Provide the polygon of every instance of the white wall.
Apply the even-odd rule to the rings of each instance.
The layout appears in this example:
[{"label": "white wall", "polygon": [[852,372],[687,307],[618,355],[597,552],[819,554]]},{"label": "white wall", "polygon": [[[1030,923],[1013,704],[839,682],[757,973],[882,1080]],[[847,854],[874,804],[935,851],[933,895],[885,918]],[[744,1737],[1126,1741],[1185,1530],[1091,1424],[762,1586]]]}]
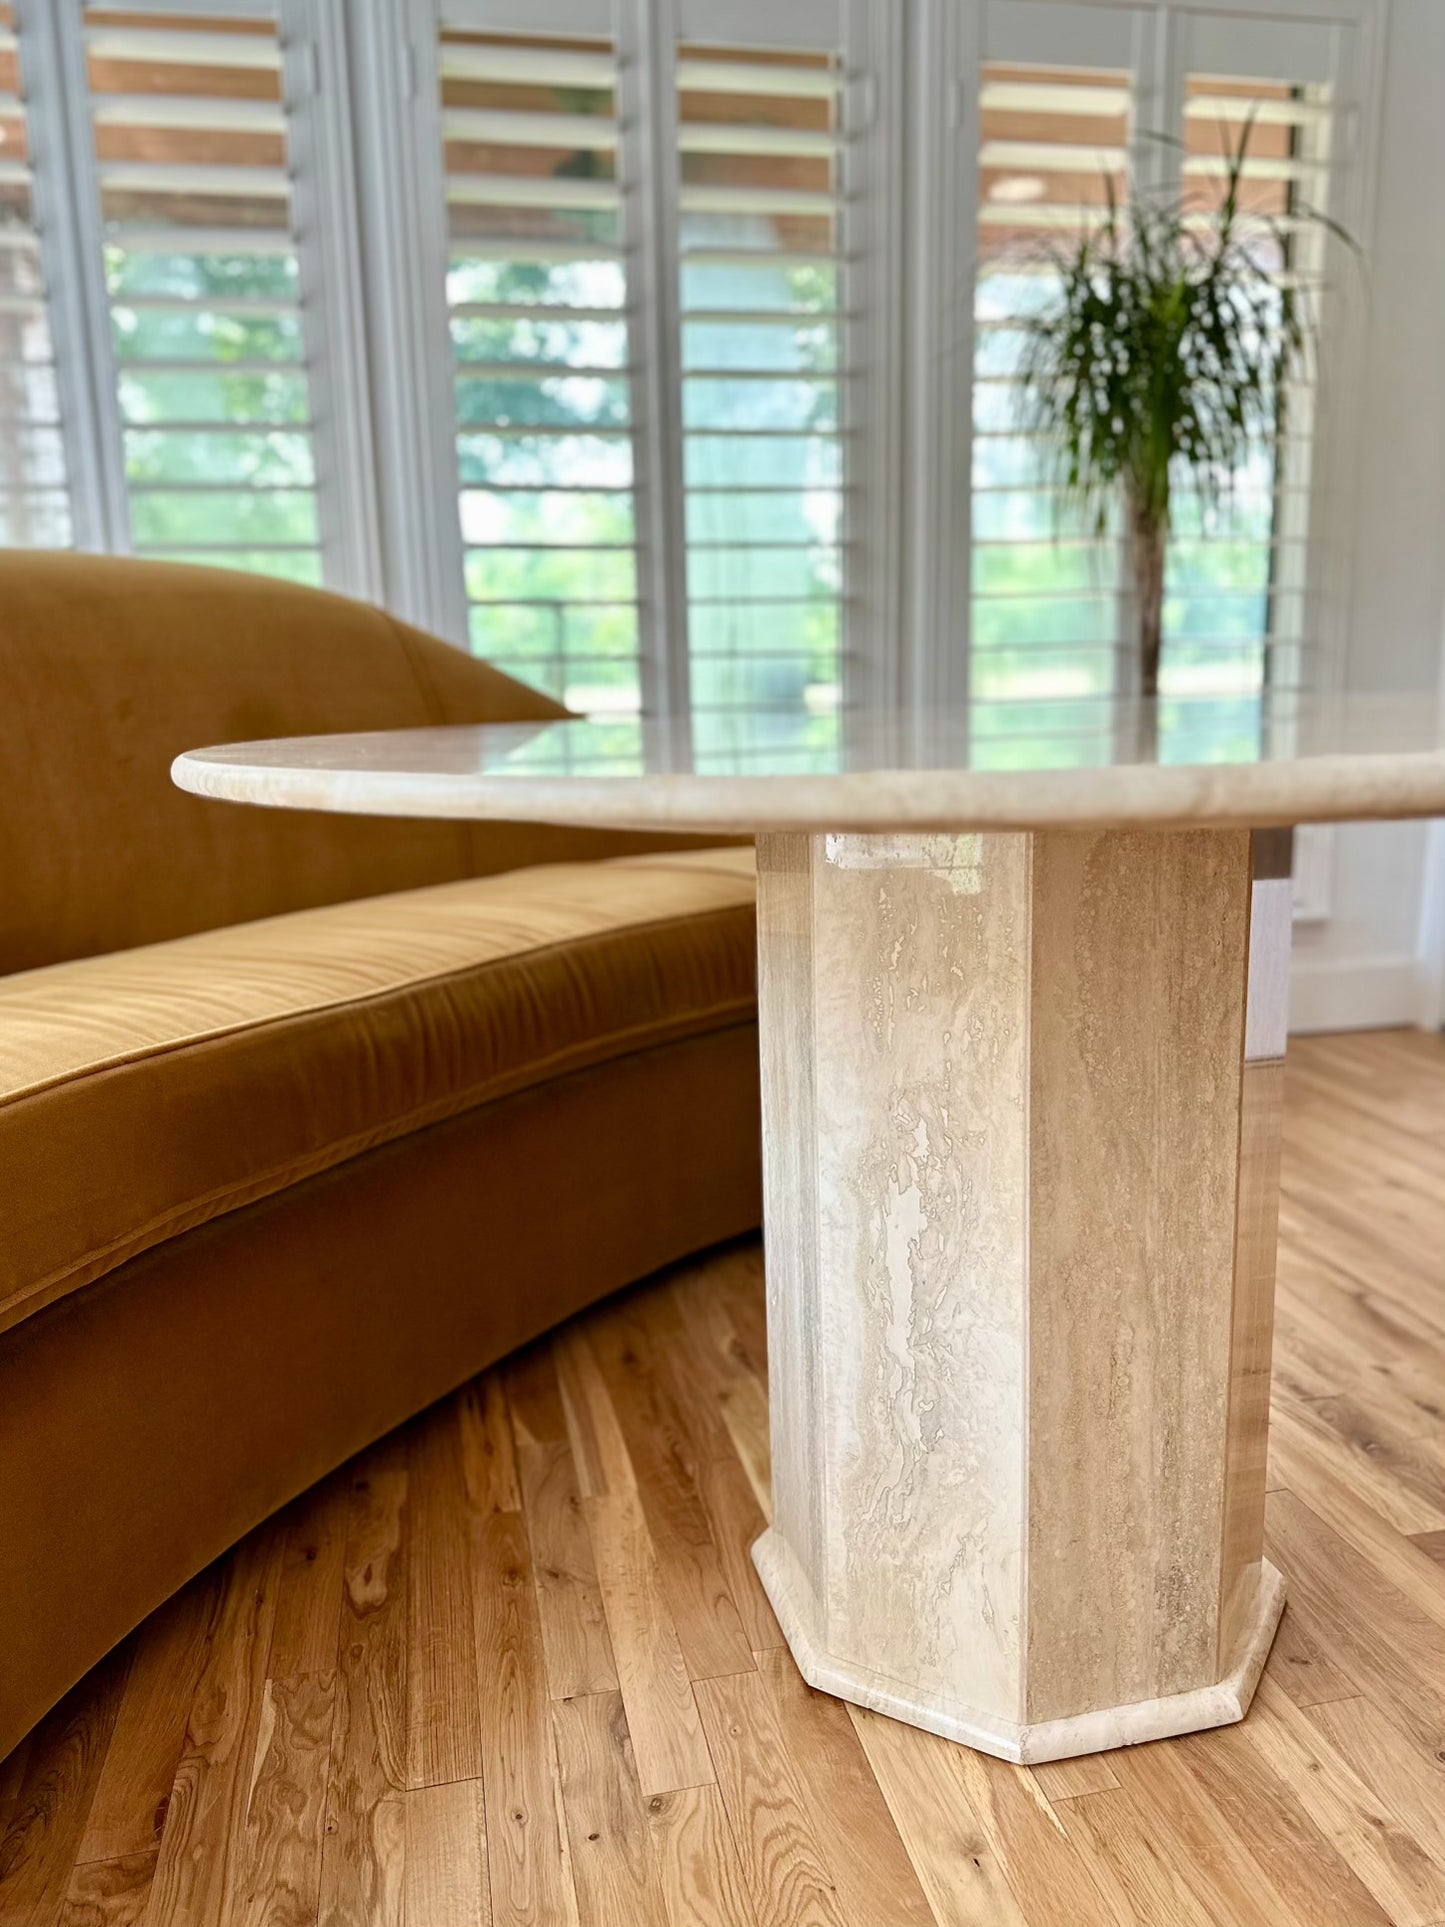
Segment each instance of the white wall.
[{"label": "white wall", "polygon": [[[1388,8],[1377,175],[1367,280],[1369,319],[1360,410],[1358,506],[1345,682],[1351,689],[1418,693],[1428,703],[1440,700],[1445,632],[1445,0],[1393,0]],[[1328,1029],[1360,1024],[1438,1023],[1442,962],[1436,916],[1426,897],[1427,852],[1433,876],[1445,863],[1445,836],[1423,824],[1347,826],[1335,833],[1332,911],[1325,921],[1296,929],[1292,1019],[1295,1029]]]}]

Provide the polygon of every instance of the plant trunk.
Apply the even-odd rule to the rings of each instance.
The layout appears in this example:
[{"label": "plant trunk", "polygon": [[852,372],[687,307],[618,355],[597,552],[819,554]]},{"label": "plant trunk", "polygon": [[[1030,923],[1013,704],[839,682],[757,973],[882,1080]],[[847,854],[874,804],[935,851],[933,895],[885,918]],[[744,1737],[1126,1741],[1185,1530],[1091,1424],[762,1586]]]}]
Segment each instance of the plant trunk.
[{"label": "plant trunk", "polygon": [[1128,503],[1128,554],[1136,644],[1136,690],[1143,703],[1138,732],[1140,757],[1151,760],[1157,756],[1157,704],[1162,650],[1162,632],[1167,522],[1153,508],[1133,500]]}]

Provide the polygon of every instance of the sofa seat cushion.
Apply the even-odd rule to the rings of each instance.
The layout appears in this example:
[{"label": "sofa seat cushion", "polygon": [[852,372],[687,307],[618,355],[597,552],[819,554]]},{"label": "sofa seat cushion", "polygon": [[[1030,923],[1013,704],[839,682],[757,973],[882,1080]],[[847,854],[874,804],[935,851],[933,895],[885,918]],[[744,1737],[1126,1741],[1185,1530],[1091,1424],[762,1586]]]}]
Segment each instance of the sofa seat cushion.
[{"label": "sofa seat cushion", "polygon": [[498,1097],[627,1053],[752,1020],[755,994],[752,852],[731,848],[532,868],[289,914],[0,978],[0,1178],[5,1236],[0,1241],[0,1331],[166,1239],[399,1136]]}]

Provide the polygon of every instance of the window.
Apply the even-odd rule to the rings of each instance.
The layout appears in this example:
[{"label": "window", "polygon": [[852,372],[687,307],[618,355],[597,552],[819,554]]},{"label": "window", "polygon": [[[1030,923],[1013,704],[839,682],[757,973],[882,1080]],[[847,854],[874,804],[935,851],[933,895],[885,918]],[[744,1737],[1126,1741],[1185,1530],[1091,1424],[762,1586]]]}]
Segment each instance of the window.
[{"label": "window", "polygon": [[32,172],[13,8],[0,6],[0,544],[31,547],[67,546],[72,535],[53,346],[32,199]]},{"label": "window", "polygon": [[[1270,270],[1334,299],[1335,247],[1300,217],[1321,206],[1359,233],[1365,0],[794,0],[369,0],[0,0],[0,538],[67,543],[257,570],[377,597],[587,713],[686,722],[703,764],[746,757],[745,711],[801,769],[841,758],[857,708],[986,697],[978,754],[1007,762],[1022,731],[1070,727],[1080,760],[1102,752],[1079,718],[1105,715],[1125,665],[1123,558],[1117,535],[1056,520],[1049,466],[1017,414],[1018,317],[1051,292],[1041,243],[1081,233],[1139,164],[1161,186],[1171,168],[1202,213],[1246,114],[1255,117],[1248,192],[1281,227]],[[1180,497],[1167,571],[1165,694],[1247,721],[1258,691],[1310,683],[1343,600],[1326,496],[1353,472],[1339,459],[1343,363],[1331,390],[1312,367],[1290,388],[1278,448],[1258,451],[1220,512]]]},{"label": "window", "polygon": [[[1023,430],[1016,378],[1024,317],[1051,297],[1050,241],[1074,242],[1101,218],[1108,193],[1181,194],[1187,218],[1203,226],[1216,208],[1229,157],[1250,128],[1243,195],[1257,261],[1320,322],[1331,243],[1305,211],[1330,212],[1348,184],[1332,136],[1345,40],[1316,21],[1221,18],[1204,6],[1147,16],[1076,0],[984,0],[985,50],[978,86],[971,425],[968,691],[994,706],[975,720],[979,754],[1002,764],[1025,753],[1017,736],[1052,727],[1071,731],[1080,762],[1108,755],[1108,740],[1088,722],[1131,674],[1125,558],[1115,522],[1100,533],[1082,526],[1056,498],[1048,452]],[[1295,690],[1307,684],[1328,624],[1316,513],[1327,482],[1316,451],[1316,369],[1301,368],[1282,399],[1278,438],[1249,457],[1219,506],[1178,490],[1165,578],[1162,753],[1206,713],[1221,751],[1256,738],[1262,690]],[[1050,49],[1070,56],[1064,65],[1037,56]],[[1110,60],[1093,65],[1078,56],[1093,49]]]}]

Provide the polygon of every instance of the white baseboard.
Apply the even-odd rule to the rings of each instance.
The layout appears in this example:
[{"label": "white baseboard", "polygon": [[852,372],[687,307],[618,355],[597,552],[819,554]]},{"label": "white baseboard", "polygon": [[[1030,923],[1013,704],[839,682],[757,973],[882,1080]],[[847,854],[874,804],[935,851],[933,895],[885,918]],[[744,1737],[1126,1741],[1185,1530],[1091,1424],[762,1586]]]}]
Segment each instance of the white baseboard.
[{"label": "white baseboard", "polygon": [[1427,1024],[1431,1022],[1419,961],[1412,957],[1361,959],[1314,959],[1296,956],[1291,974],[1290,1031],[1298,1034]]}]

